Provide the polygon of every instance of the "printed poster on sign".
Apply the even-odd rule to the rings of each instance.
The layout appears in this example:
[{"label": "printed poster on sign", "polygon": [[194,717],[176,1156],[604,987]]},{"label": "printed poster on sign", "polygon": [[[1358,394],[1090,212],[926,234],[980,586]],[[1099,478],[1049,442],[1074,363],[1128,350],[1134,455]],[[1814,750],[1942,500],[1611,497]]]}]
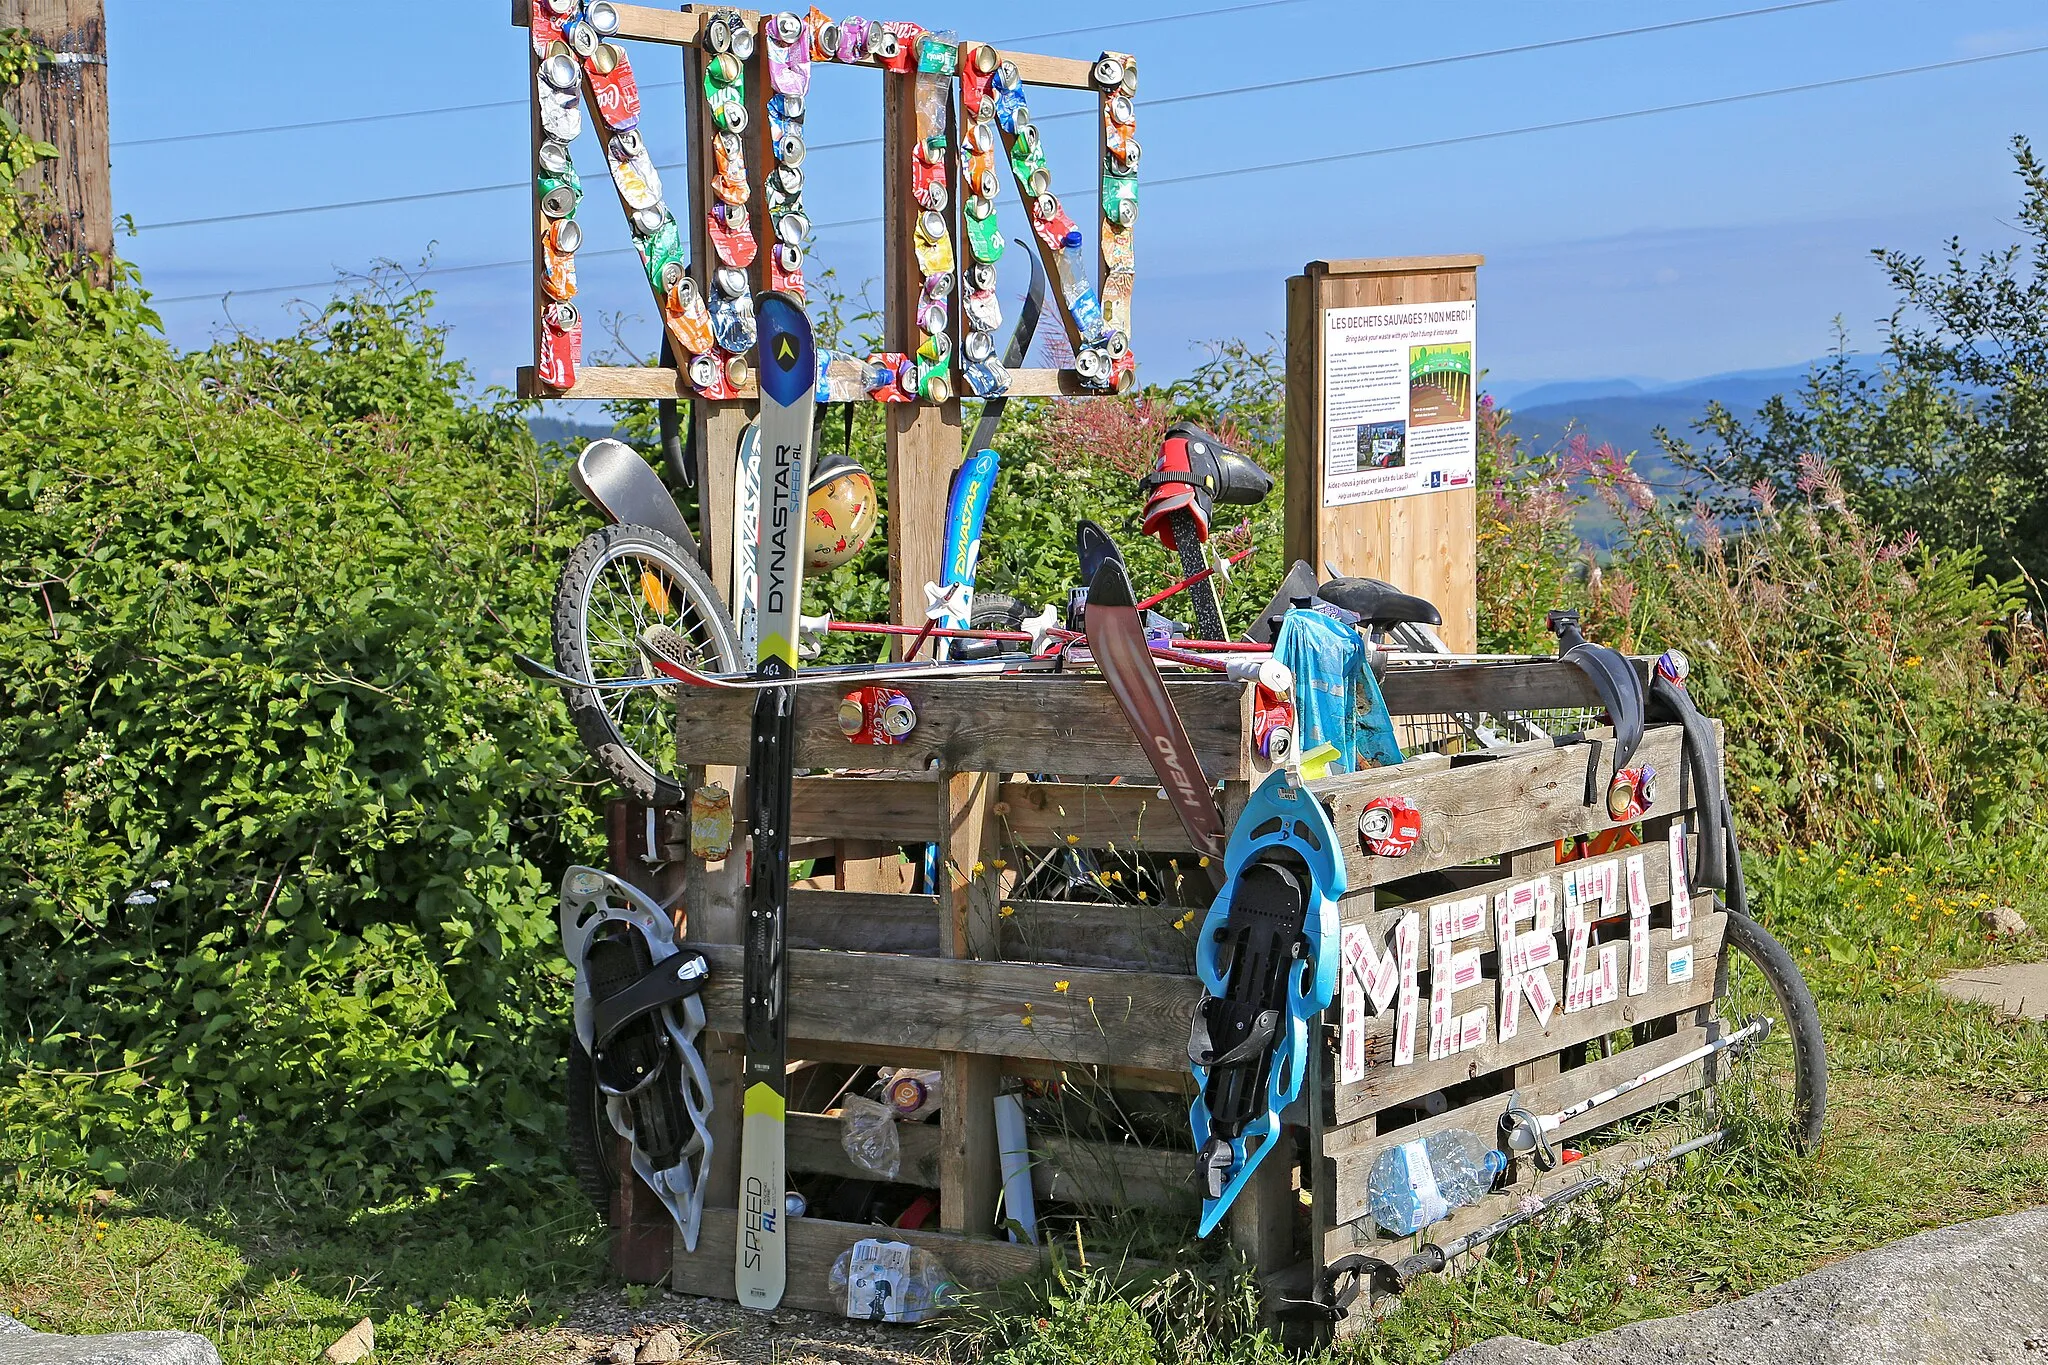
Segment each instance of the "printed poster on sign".
[{"label": "printed poster on sign", "polygon": [[1324,312],[1324,427],[1326,443],[1322,505],[1337,507],[1472,485],[1475,475],[1475,303],[1467,302],[1338,308]]}]

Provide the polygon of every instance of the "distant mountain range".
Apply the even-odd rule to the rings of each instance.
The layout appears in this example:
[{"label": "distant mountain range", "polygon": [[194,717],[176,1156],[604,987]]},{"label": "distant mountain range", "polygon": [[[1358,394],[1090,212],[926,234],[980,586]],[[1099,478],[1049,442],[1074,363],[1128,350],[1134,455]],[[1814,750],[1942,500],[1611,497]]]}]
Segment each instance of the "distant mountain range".
[{"label": "distant mountain range", "polygon": [[[1514,429],[1531,449],[1547,449],[1572,432],[1584,434],[1594,445],[1611,444],[1618,452],[1635,454],[1634,468],[1659,494],[1682,489],[1685,477],[1663,454],[1654,433],[1660,426],[1679,438],[1695,438],[1693,427],[1713,400],[1746,418],[1774,395],[1798,393],[1818,360],[1799,365],[1731,372],[1675,382],[1635,377],[1575,381],[1489,382],[1484,386],[1512,415]],[[1615,524],[1603,505],[1593,499],[1581,512],[1578,525],[1581,536],[1603,548],[1611,540]],[[1851,362],[1860,367],[1875,367],[1875,357],[1854,356]]]}]

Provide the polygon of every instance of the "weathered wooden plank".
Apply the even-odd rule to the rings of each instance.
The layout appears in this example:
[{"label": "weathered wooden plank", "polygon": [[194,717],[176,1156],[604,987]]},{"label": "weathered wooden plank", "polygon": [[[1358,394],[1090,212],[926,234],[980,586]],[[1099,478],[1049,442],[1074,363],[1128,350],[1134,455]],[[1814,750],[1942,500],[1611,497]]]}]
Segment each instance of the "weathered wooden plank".
[{"label": "weathered wooden plank", "polygon": [[1005,902],[1012,913],[1001,918],[1001,956],[1008,960],[1095,968],[1151,971],[1184,974],[1193,972],[1193,945],[1204,911],[1170,906],[1031,901]]},{"label": "weathered wooden plank", "polygon": [[1485,263],[1483,254],[1444,254],[1446,255],[1369,258],[1354,258],[1310,261],[1304,268],[1308,275],[1356,275],[1433,273],[1475,269]]},{"label": "weathered wooden plank", "polygon": [[936,799],[930,773],[872,772],[797,777],[792,794],[792,828],[794,837],[869,840],[896,843],[927,843],[936,833]]},{"label": "weathered wooden plank", "polygon": [[[1517,884],[1547,878],[1551,882],[1560,933],[1563,922],[1562,878],[1567,872],[1612,861],[1618,864],[1617,878],[1625,877],[1628,857],[1639,854],[1643,857],[1646,884],[1654,921],[1669,923],[1669,843],[1660,840],[1557,866],[1549,846],[1541,850],[1544,864],[1448,893],[1420,895],[1401,903],[1394,894],[1402,889],[1399,882],[1347,896],[1338,903],[1341,924],[1363,924],[1376,940],[1384,940],[1401,917],[1411,911],[1426,915],[1429,905],[1483,895],[1490,899],[1486,921],[1478,933],[1457,942],[1460,949],[1479,947],[1490,952],[1496,948],[1496,926],[1492,917],[1491,898]],[[1625,903],[1616,913],[1626,915]],[[1420,970],[1428,972],[1426,959]]]},{"label": "weathered wooden plank", "polygon": [[1006,843],[1044,850],[1062,843],[1072,834],[1076,846],[1094,850],[1113,849],[1175,855],[1194,851],[1170,804],[1150,782],[1112,785],[1096,783],[1005,782],[1001,790],[1001,806],[997,811]]},{"label": "weathered wooden plank", "polygon": [[[1368,1019],[1366,1027],[1367,1074],[1362,1081],[1336,1087],[1335,1118],[1342,1123],[1559,1050],[1623,1028],[1703,1005],[1712,998],[1725,915],[1696,910],[1689,941],[1694,947],[1696,965],[1692,982],[1674,987],[1654,987],[1643,996],[1622,995],[1617,1001],[1569,1014],[1560,1005],[1545,1028],[1525,1007],[1516,1037],[1504,1043],[1498,1040],[1493,1007],[1489,1006],[1488,1040],[1477,1048],[1435,1061],[1397,1067],[1390,1065],[1396,1012],[1392,1007]],[[1651,962],[1660,965],[1672,943],[1668,928],[1651,932]],[[1427,1058],[1429,1025],[1426,1001],[1416,1025],[1416,1056]],[[1489,979],[1459,997],[1476,1005],[1497,997],[1497,986]],[[1562,1001],[1564,963],[1544,969]]]},{"label": "weathered wooden plank", "polygon": [[[999,1058],[1003,1075],[1055,1081],[1065,1084],[1183,1095],[1193,1094],[1193,1082],[1184,1062],[1176,1069],[1149,1069],[1126,1066],[1066,1064],[1038,1058],[1010,1056]],[[935,1050],[861,1042],[814,1040],[804,1042],[802,1052],[806,1060],[858,1065],[885,1065],[931,1071],[939,1068],[941,1054]]]},{"label": "weathered wooden plank", "polygon": [[[1031,1136],[1033,1184],[1039,1198],[1074,1204],[1124,1208],[1191,1205],[1197,1202],[1192,1153],[1150,1148],[1131,1143],[1113,1144],[1035,1132]],[[791,1113],[788,1126],[788,1164],[792,1170],[855,1179],[875,1178],[845,1155],[838,1115]],[[933,1188],[939,1185],[940,1128],[929,1123],[904,1123],[897,1126],[902,1155],[898,1181]]]},{"label": "weathered wooden plank", "polygon": [[[1494,1143],[1499,1117],[1508,1102],[1505,1093],[1487,1096],[1463,1107],[1387,1132],[1370,1119],[1331,1129],[1325,1141],[1324,1155],[1334,1168],[1335,1224],[1347,1224],[1368,1216],[1367,1183],[1374,1163],[1385,1149],[1454,1129],[1469,1131],[1485,1145]],[[1550,1114],[1677,1057],[1707,1041],[1707,1028],[1694,1021],[1698,1010],[1684,1012],[1684,1021],[1674,1034],[1590,1062],[1519,1091],[1522,1105],[1537,1114]],[[1621,1120],[1704,1085],[1704,1064],[1695,1064],[1567,1122],[1551,1138],[1559,1144]]]},{"label": "weathered wooden plank", "polygon": [[[1031,1059],[1074,1065],[1130,1066],[1159,1072],[1185,1068],[1186,1040],[1200,983],[1188,976],[814,950],[790,951],[789,1026],[792,1056],[808,1056],[806,1042],[859,1043],[881,1054],[909,1049]],[[732,945],[703,945],[712,975],[704,997],[712,1028],[725,1032],[741,1031],[741,951]]]},{"label": "weathered wooden plank", "polygon": [[[954,1280],[970,1288],[986,1288],[1039,1269],[1042,1253],[1031,1246],[993,1239],[847,1223],[808,1217],[788,1220],[788,1281],[782,1306],[844,1316],[844,1291],[835,1296],[830,1284],[833,1262],[857,1242],[873,1237],[910,1243],[938,1256]],[[696,1251],[687,1253],[678,1246],[671,1288],[677,1293],[734,1299],[736,1212],[731,1208],[705,1208]]]},{"label": "weathered wooden plank", "polygon": [[[795,723],[798,767],[840,767],[853,760],[875,768],[917,773],[939,766],[955,772],[1048,772],[1155,779],[1144,750],[1132,733],[1105,682],[1093,675],[1045,675],[893,681],[915,707],[919,723],[902,745],[857,747],[847,742],[836,717],[844,687],[798,686]],[[1241,779],[1249,774],[1249,689],[1223,680],[1187,679],[1168,683],[1205,773],[1214,780]],[[692,763],[746,763],[754,695],[747,690],[685,689],[678,705],[678,751]]]},{"label": "weathered wooden plank", "polygon": [[1487,712],[1493,714],[1559,708],[1600,707],[1600,698],[1585,673],[1574,664],[1553,660],[1531,662],[1439,664],[1401,662],[1390,665],[1380,683],[1391,715]]},{"label": "weathered wooden plank", "polygon": [[793,889],[790,893],[788,931],[790,947],[933,957],[940,952],[942,912],[936,897],[905,894]]},{"label": "weathered wooden plank", "polygon": [[[1323,779],[1310,786],[1329,808],[1346,854],[1349,885],[1353,891],[1560,838],[1613,828],[1604,801],[1613,762],[1612,738],[1602,738],[1595,777],[1595,804],[1585,805],[1588,767],[1594,756],[1590,744],[1520,746],[1504,756],[1408,774],[1406,765]],[[1411,853],[1395,860],[1366,853],[1357,831],[1357,819],[1372,796],[1405,796],[1421,811],[1422,836]],[[1631,763],[1651,763],[1663,777],[1648,818],[1677,814],[1681,785],[1677,778],[1683,731],[1674,724],[1650,728]]]}]

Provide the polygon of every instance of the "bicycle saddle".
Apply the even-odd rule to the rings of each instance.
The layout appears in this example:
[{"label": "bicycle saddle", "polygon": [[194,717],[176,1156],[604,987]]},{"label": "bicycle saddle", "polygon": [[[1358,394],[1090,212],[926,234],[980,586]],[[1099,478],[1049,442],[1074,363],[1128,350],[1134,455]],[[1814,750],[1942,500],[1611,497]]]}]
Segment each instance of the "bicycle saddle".
[{"label": "bicycle saddle", "polygon": [[1382,581],[1368,578],[1343,577],[1324,582],[1316,592],[1320,598],[1356,615],[1362,622],[1377,631],[1402,623],[1415,623],[1434,627],[1443,624],[1439,610],[1427,600],[1401,592],[1392,585]]}]

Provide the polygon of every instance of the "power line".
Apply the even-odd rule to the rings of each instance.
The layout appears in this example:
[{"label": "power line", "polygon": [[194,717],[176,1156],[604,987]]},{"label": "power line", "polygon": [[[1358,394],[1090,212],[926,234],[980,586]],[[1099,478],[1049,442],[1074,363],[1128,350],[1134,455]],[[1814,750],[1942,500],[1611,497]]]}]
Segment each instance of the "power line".
[{"label": "power line", "polygon": [[[1442,66],[1463,62],[1711,24],[1839,3],[1839,0],[1793,0],[1760,8],[1453,55],[1165,97],[1145,102],[1146,109]],[[370,207],[387,206],[529,188],[531,181],[524,179],[466,188],[364,198],[320,204],[191,218],[140,225],[135,231],[165,230]],[[879,136],[812,145],[811,152],[880,144]],[[1036,119],[1040,123],[1095,114],[1093,109],[1051,113]],[[658,171],[682,170],[687,163],[657,163]],[[1262,8],[1264,4],[1239,6],[1234,9]],[[1231,10],[1211,10],[1202,14],[1227,13]],[[508,102],[524,107],[526,100]],[[1276,0],[1280,3],[1296,3],[1300,0]]]},{"label": "power line", "polygon": [[[113,141],[110,148],[117,149],[336,127],[526,106],[530,101],[520,98],[423,109],[333,118],[276,125],[266,125]],[[1164,24],[1305,3],[1305,0],[1256,0],[1202,11],[1115,22],[996,40],[993,45],[1001,47],[1051,38]],[[640,83],[642,89],[679,88],[685,83],[679,80]]]},{"label": "power line", "polygon": [[[1660,106],[1526,126],[1261,165],[1205,172],[1146,181],[1153,187],[1182,184],[1319,165],[1545,132],[1612,123],[1631,119],[1735,104],[1766,98],[1847,86],[1968,66],[2048,52],[2046,45],[1916,66]],[[232,295],[256,295],[320,288],[335,282],[325,280],[298,284],[177,296],[155,301],[166,304],[222,299]],[[421,276],[531,266],[530,256],[513,260],[458,267],[434,268],[421,272]],[[882,222],[880,214],[812,226],[817,231]],[[631,247],[588,253],[591,257],[625,254]]]}]

